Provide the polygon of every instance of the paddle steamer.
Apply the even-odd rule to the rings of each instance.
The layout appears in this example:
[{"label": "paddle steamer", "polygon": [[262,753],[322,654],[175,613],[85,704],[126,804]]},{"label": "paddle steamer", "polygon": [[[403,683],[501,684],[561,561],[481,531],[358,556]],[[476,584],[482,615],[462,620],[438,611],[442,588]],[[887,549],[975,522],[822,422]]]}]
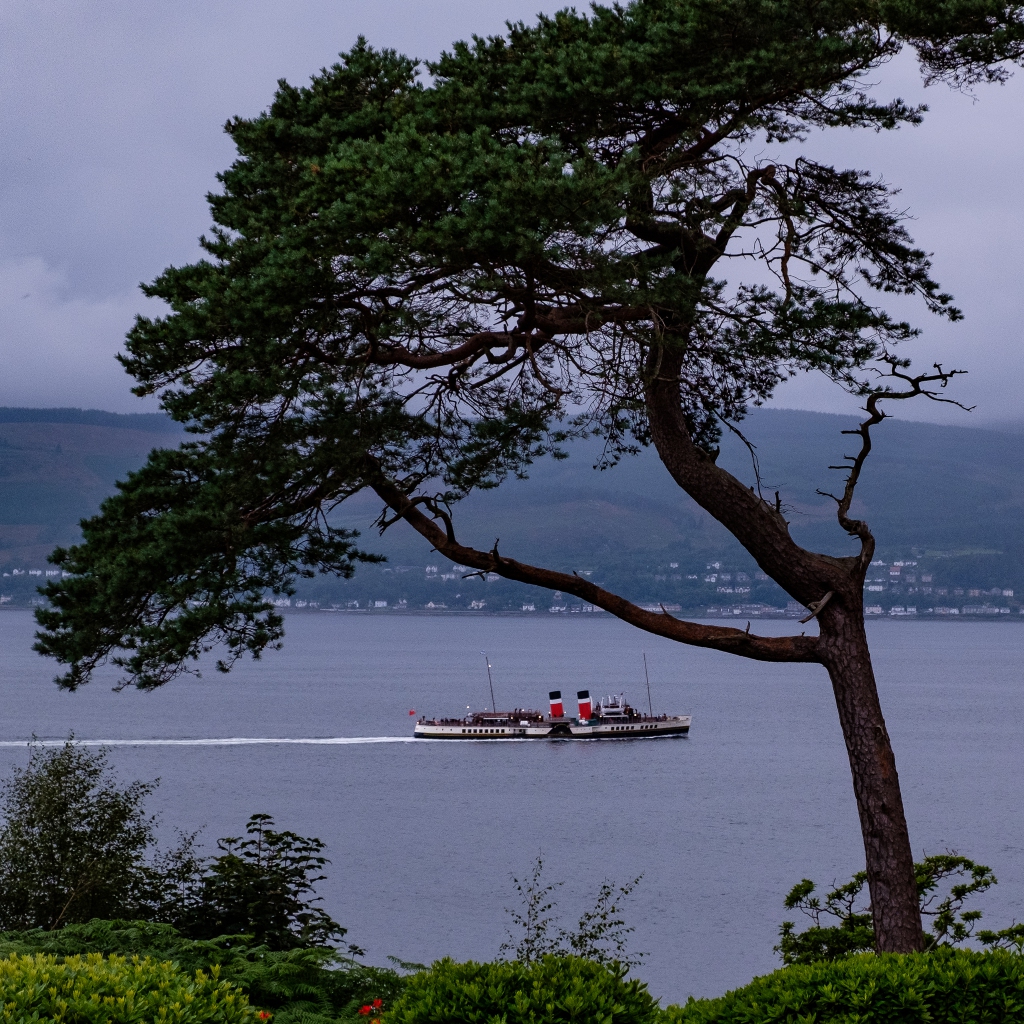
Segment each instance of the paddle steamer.
[{"label": "paddle steamer", "polygon": [[549,693],[550,707],[549,714],[527,709],[514,709],[510,711],[480,711],[455,719],[430,719],[421,716],[414,729],[414,736],[427,739],[477,740],[574,739],[640,739],[684,735],[689,731],[692,716],[643,714],[628,704],[622,694],[609,696],[593,704],[588,689],[577,692],[578,712],[576,716],[566,716],[560,690]]}]

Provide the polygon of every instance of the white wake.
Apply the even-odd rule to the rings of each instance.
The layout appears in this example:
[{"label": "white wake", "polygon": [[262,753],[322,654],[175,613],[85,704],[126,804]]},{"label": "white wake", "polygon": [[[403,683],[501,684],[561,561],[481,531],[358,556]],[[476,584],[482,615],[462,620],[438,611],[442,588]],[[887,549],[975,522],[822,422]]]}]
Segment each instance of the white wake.
[{"label": "white wake", "polygon": [[[159,746],[234,746],[257,745],[352,745],[424,742],[412,736],[378,736],[374,737],[306,737],[302,738],[262,737],[194,738],[154,738],[86,739],[76,738],[72,741],[74,745],[88,747]],[[50,739],[8,740],[0,741],[0,748],[12,748],[32,745],[45,746],[63,746],[66,740]]]}]

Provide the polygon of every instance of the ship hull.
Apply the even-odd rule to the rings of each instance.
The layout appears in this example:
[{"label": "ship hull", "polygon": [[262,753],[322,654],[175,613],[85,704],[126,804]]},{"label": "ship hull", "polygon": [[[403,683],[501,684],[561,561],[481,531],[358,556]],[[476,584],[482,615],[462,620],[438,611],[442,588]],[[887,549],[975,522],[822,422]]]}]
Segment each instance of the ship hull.
[{"label": "ship hull", "polygon": [[577,721],[555,722],[524,726],[520,725],[482,726],[465,723],[438,723],[426,722],[416,723],[413,736],[423,739],[488,741],[544,739],[553,740],[603,740],[648,739],[689,734],[691,716],[669,716],[648,721],[598,722],[592,721],[585,723]]}]

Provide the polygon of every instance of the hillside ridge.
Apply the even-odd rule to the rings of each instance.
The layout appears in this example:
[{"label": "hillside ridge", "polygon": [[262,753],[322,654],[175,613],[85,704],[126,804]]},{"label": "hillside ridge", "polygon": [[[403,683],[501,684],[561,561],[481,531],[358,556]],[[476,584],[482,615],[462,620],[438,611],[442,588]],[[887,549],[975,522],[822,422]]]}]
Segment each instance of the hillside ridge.
[{"label": "hillside ridge", "polygon": [[[755,568],[730,535],[677,487],[649,449],[604,472],[593,470],[601,446],[594,440],[571,445],[567,461],[544,459],[530,467],[528,480],[511,480],[494,491],[473,493],[456,511],[456,530],[461,541],[489,550],[497,537],[507,555],[557,568],[595,573],[611,585],[636,596],[683,601],[686,575],[697,576],[716,560],[750,574]],[[1024,590],[1024,449],[1019,434],[979,425],[940,425],[891,418],[874,430],[875,447],[865,469],[853,512],[870,523],[878,541],[879,558],[920,560],[951,585]],[[183,436],[181,426],[160,413],[122,414],[100,410],[0,408],[0,572],[45,570],[47,553],[79,539],[78,520],[94,513],[117,481],[142,464],[151,448],[175,444]],[[754,411],[742,428],[758,453],[762,491],[771,498],[778,489],[794,538],[805,546],[837,554],[852,553],[853,545],[836,524],[834,502],[817,492],[838,490],[843,476],[826,468],[838,463],[856,441],[840,433],[857,422],[853,415],[775,409]],[[360,531],[364,548],[388,555],[390,568],[361,567],[350,584],[329,580],[331,594],[372,589],[395,594],[437,561],[423,540],[401,521],[380,537],[372,525],[380,510],[377,498],[365,493],[343,504],[336,521]],[[719,462],[750,486],[757,486],[750,454],[735,436],[725,435]],[[439,574],[457,577],[448,567],[438,566]]]}]

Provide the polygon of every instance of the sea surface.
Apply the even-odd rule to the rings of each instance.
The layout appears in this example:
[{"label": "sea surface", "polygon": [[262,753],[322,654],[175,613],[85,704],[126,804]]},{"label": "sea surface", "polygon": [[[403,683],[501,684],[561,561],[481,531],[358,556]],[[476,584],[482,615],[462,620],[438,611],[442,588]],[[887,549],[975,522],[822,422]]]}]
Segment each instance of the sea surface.
[{"label": "sea surface", "polygon": [[[643,879],[624,907],[633,949],[649,953],[637,972],[664,1003],[722,993],[778,966],[772,950],[789,888],[804,876],[826,883],[845,880],[864,864],[848,767],[828,679],[818,667],[764,665],[647,636],[607,617],[475,617],[386,614],[291,614],[284,649],[223,674],[181,679],[154,693],[112,692],[112,674],[75,693],[60,692],[51,682],[55,667],[30,651],[33,623],[28,612],[0,612],[0,777],[26,762],[28,738],[141,741],[113,746],[109,756],[123,781],[161,779],[149,806],[160,817],[162,838],[201,827],[209,849],[220,836],[241,834],[248,815],[268,811],[280,827],[324,839],[332,862],[320,887],[325,907],[368,952],[367,961],[495,958],[511,922],[504,908],[515,906],[512,877],[526,877],[539,855],[567,926],[591,903],[602,880]],[[1024,623],[871,622],[871,637],[883,704],[897,759],[916,854],[954,849],[992,866],[1001,882],[982,905],[989,927],[1024,918]],[[489,705],[483,650],[491,660],[497,705],[545,707],[548,689],[624,692],[635,705],[646,704],[642,654],[647,653],[654,711],[694,715],[690,737],[594,743],[409,741],[415,714],[444,715]],[[333,743],[144,743],[143,740],[342,739]],[[758,622],[757,631],[778,633],[794,627],[791,622]]]}]

